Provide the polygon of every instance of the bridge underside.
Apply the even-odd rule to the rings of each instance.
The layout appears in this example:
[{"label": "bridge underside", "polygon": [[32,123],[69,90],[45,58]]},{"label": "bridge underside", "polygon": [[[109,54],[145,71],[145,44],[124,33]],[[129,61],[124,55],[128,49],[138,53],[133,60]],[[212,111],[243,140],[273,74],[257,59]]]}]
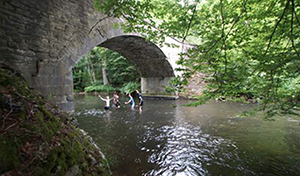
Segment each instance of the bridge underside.
[{"label": "bridge underside", "polygon": [[121,36],[110,39],[106,41],[99,45],[115,51],[119,53],[125,57],[134,65],[135,65],[139,72],[142,77],[141,82],[141,88],[142,93],[154,94],[158,94],[164,91],[164,88],[169,84],[169,80],[174,77],[173,69],[170,64],[166,59],[165,54],[156,45],[152,43],[147,41],[143,38],[136,36],[124,35],[126,36]]},{"label": "bridge underside", "polygon": [[113,50],[119,53],[128,59],[132,64],[136,66],[142,77],[158,77],[162,78],[167,77],[174,77],[173,69],[167,60],[165,54],[154,44],[145,40],[145,39],[137,36],[133,36],[125,35],[126,36],[121,36],[110,39],[99,45],[101,46]]}]

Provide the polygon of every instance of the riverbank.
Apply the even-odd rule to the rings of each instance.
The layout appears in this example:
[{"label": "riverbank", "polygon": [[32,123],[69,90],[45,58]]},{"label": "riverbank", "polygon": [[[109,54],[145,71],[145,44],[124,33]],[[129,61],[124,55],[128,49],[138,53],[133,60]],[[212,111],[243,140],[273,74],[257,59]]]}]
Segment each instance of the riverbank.
[{"label": "riverbank", "polygon": [[111,175],[110,169],[104,156],[98,147],[88,135],[82,130],[74,126],[72,122],[72,118],[47,102],[44,98],[34,91],[29,88],[25,80],[17,73],[11,69],[7,69],[0,68],[0,137],[0,175],[7,176],[38,175],[65,175],[69,176],[82,175]]}]

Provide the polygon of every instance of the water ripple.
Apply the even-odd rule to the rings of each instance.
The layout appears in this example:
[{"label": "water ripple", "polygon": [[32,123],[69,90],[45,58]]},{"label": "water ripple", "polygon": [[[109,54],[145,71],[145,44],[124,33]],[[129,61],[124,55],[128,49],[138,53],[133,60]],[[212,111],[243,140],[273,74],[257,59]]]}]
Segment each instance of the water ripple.
[{"label": "water ripple", "polygon": [[104,112],[98,109],[85,109],[84,111],[80,111],[75,114],[75,116],[96,116],[104,114]]},{"label": "water ripple", "polygon": [[[156,137],[151,129],[151,132],[147,130],[143,136],[143,143],[146,143],[150,141],[154,141],[160,143],[155,150],[149,150],[145,147],[142,147],[141,150],[150,152],[153,151],[148,158],[148,162],[156,165],[156,168],[144,174],[145,176],[162,175],[184,175],[188,176],[201,175],[209,175],[204,167],[206,167],[212,164],[219,165],[223,167],[232,167],[227,161],[232,160],[238,161],[237,148],[232,142],[221,137],[203,133],[201,129],[187,124],[181,124],[173,126],[164,126],[158,129]],[[229,153],[224,151],[232,151]]]}]

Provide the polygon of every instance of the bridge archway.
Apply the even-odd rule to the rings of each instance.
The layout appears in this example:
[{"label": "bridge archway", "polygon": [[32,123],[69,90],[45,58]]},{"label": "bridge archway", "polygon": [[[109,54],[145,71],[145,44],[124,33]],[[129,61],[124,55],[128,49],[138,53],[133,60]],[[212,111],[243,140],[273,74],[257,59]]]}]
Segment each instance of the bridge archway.
[{"label": "bridge archway", "polygon": [[121,20],[106,16],[94,10],[93,0],[59,1],[61,0],[26,0],[22,1],[16,0],[4,0],[0,5],[0,35],[1,39],[0,44],[0,61],[10,65],[19,70],[28,82],[30,86],[36,89],[49,98],[61,108],[66,111],[74,111],[74,105],[72,67],[78,62],[81,57],[98,45],[105,47],[118,52],[130,60],[139,70],[142,76],[142,92],[154,93],[161,91],[170,78],[174,76],[172,68],[163,52],[154,44],[145,40],[141,37],[135,34],[128,34],[124,33],[118,24],[123,22]]},{"label": "bridge archway", "polygon": [[166,59],[166,57],[159,47],[141,37],[132,35],[124,35],[120,36],[107,40],[99,45],[119,53],[128,59],[135,65],[143,78],[156,77],[173,77],[174,75],[173,70],[170,64]]}]

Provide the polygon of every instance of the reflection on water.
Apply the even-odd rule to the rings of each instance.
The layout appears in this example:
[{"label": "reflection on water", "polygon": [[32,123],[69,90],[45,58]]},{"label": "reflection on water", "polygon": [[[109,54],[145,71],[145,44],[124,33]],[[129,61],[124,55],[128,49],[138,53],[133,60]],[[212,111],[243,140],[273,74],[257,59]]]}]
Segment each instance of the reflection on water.
[{"label": "reflection on water", "polygon": [[[167,176],[172,175],[181,176],[194,176],[203,175],[207,176],[224,175],[259,175],[263,176],[288,175],[300,175],[300,137],[299,120],[286,117],[279,118],[274,122],[264,121],[260,118],[253,117],[241,118],[236,117],[237,113],[250,109],[252,105],[214,102],[197,107],[180,106],[188,101],[168,101],[146,100],[142,114],[139,114],[137,110],[131,111],[129,106],[124,105],[119,109],[113,109],[107,114],[103,109],[104,103],[95,96],[82,95],[76,97],[76,114],[80,127],[87,131],[96,141],[111,163],[114,175],[138,176],[142,175],[149,176],[157,175]],[[126,99],[121,99],[122,103]]]},{"label": "reflection on water", "polygon": [[[207,175],[209,174],[205,167],[214,164],[230,168],[235,169],[236,166],[231,165],[226,161],[240,161],[237,154],[236,150],[236,146],[229,141],[220,137],[212,136],[208,134],[204,134],[199,127],[194,127],[190,125],[184,124],[186,125],[179,125],[175,127],[167,126],[162,127],[159,131],[163,134],[159,136],[154,140],[162,141],[166,141],[164,145],[161,150],[155,150],[149,157],[148,162],[159,165],[159,167],[150,171],[144,175],[170,175],[174,174],[192,176],[203,175]],[[230,152],[222,152],[225,150]]]}]

